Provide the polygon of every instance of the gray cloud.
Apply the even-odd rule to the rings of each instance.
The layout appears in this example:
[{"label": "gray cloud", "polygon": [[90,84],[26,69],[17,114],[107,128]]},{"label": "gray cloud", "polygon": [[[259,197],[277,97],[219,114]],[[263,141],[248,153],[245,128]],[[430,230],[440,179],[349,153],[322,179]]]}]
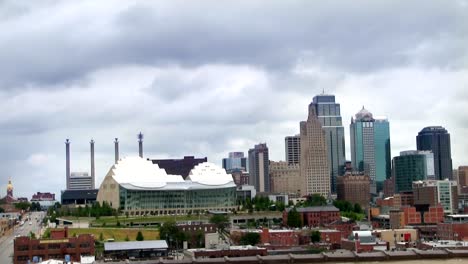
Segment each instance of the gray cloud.
[{"label": "gray cloud", "polygon": [[[246,151],[257,142],[268,142],[273,160],[284,159],[284,136],[299,133],[299,121],[306,119],[307,106],[313,96],[321,92],[334,93],[341,104],[344,126],[348,131],[349,119],[363,104],[376,115],[387,115],[391,121],[392,153],[415,148],[415,135],[422,127],[435,124],[446,126],[452,135],[454,165],[466,164],[467,133],[465,109],[468,101],[466,95],[468,53],[465,48],[468,32],[464,17],[468,6],[466,1],[394,1],[390,2],[360,1],[351,3],[298,1],[247,1],[233,4],[219,1],[115,2],[32,2],[7,1],[0,4],[0,70],[0,143],[2,150],[0,162],[6,176],[12,176],[19,195],[29,195],[36,191],[58,191],[64,187],[64,139],[72,139],[72,170],[89,170],[89,139],[96,139],[98,185],[113,161],[113,138],[120,137],[122,156],[137,155],[136,134],[141,130],[145,135],[145,154],[149,157],[180,157],[184,155],[207,156],[209,160],[219,164],[228,151]],[[0,184],[3,191],[5,180]]]}]

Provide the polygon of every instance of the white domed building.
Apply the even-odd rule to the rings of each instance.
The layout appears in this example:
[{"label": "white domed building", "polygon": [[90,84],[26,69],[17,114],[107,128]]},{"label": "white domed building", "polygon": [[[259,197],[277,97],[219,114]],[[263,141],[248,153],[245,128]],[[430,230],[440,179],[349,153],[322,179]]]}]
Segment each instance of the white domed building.
[{"label": "white domed building", "polygon": [[201,163],[193,168],[185,181],[182,176],[168,174],[156,164],[139,157],[129,157],[121,159],[110,168],[99,189],[97,201],[101,203],[105,201],[113,207],[131,215],[148,215],[185,214],[190,212],[212,210],[228,211],[236,208],[236,186],[231,175],[217,165],[207,162]]}]

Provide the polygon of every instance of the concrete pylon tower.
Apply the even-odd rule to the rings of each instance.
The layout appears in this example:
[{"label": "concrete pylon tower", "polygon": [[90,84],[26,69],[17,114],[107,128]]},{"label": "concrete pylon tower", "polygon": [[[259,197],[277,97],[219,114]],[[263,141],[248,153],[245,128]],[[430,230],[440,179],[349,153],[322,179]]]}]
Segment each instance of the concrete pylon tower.
[{"label": "concrete pylon tower", "polygon": [[115,163],[116,165],[119,159],[119,143],[118,138],[115,138],[114,144],[115,150]]},{"label": "concrete pylon tower", "polygon": [[65,143],[66,145],[66,189],[69,189],[70,185],[70,143],[69,139],[66,139]]},{"label": "concrete pylon tower", "polygon": [[90,142],[91,160],[91,185],[92,189],[95,189],[95,166],[94,149],[94,144],[95,142],[92,138]]},{"label": "concrete pylon tower", "polygon": [[139,155],[142,159],[143,157],[143,137],[144,137],[142,133],[141,132],[138,134],[139,150]]}]

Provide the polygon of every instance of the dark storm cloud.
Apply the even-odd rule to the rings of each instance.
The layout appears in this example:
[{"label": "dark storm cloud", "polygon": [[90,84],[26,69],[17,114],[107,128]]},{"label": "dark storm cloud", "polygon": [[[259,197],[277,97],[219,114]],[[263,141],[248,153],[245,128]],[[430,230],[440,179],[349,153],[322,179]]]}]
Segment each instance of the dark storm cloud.
[{"label": "dark storm cloud", "polygon": [[[64,187],[64,140],[69,137],[72,142],[72,171],[89,170],[89,141],[92,137],[96,142],[97,186],[113,162],[113,138],[118,137],[121,143],[121,156],[137,155],[136,134],[141,130],[145,135],[145,156],[154,158],[169,157],[179,158],[184,155],[207,156],[210,161],[218,164],[228,151],[246,151],[256,143],[267,142],[272,160],[284,158],[284,136],[298,133],[299,122],[307,117],[307,107],[313,96],[321,92],[335,93],[341,105],[345,129],[349,124],[349,117],[357,112],[363,104],[376,114],[389,115],[392,132],[392,153],[414,148],[414,135],[425,125],[439,124],[447,126],[454,137],[453,155],[456,165],[466,161],[465,119],[464,111],[468,54],[466,47],[468,24],[464,21],[468,6],[466,1],[349,1],[242,1],[232,2],[210,1],[131,1],[113,2],[8,1],[0,3],[0,136],[0,164],[6,176],[12,176],[20,194],[29,195],[35,191],[52,191],[57,193]],[[451,109],[457,109],[455,114],[445,115]]]},{"label": "dark storm cloud", "polygon": [[[150,65],[168,65],[175,64],[187,67],[216,63],[227,64],[249,64],[280,71],[290,68],[300,59],[318,61],[323,65],[349,71],[366,72],[414,62],[430,65],[460,66],[464,61],[459,58],[467,28],[462,22],[464,8],[460,8],[458,2],[434,1],[395,1],[389,2],[359,1],[351,3],[336,2],[324,3],[303,1],[281,2],[267,2],[248,1],[236,4],[216,1],[192,2],[137,2],[92,9],[89,2],[51,2],[46,7],[28,10],[16,19],[9,16],[0,28],[5,34],[0,39],[0,69],[3,74],[0,84],[3,89],[18,87],[30,84],[55,84],[79,79],[91,71],[113,65],[127,64]],[[430,53],[435,50],[438,54],[433,57]],[[11,2],[5,6],[18,6]],[[419,44],[419,50],[412,49]]]}]

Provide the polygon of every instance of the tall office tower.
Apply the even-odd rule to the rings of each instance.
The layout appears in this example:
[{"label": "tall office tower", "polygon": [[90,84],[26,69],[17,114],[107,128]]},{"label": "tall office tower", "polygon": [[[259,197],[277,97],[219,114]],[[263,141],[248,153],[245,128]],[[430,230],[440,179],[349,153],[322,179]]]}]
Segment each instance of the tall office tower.
[{"label": "tall office tower", "polygon": [[300,135],[297,135],[293,136],[289,136],[285,137],[285,157],[286,161],[289,165],[294,164],[299,164],[300,162]]},{"label": "tall office tower", "polygon": [[340,104],[336,103],[334,95],[328,95],[322,94],[314,97],[312,102],[315,104],[316,112],[325,133],[328,155],[328,162],[331,175],[331,192],[336,193],[337,176],[344,174],[344,166],[346,161],[345,156],[345,145],[344,128],[342,125],[342,118],[340,112]]},{"label": "tall office tower", "polygon": [[90,156],[91,162],[91,189],[94,189],[95,187],[95,166],[94,149],[94,144],[95,142],[92,138],[90,142],[90,146],[91,158]]},{"label": "tall office tower", "polygon": [[311,103],[308,110],[309,112],[307,121],[300,122],[301,153],[300,168],[300,176],[302,181],[301,190],[301,195],[315,194],[316,193],[326,197],[330,195],[330,171],[328,163],[327,148],[327,143],[325,137],[325,133],[316,112],[316,103]]},{"label": "tall office tower", "polygon": [[280,161],[276,162],[271,160],[269,163],[269,170],[271,182],[271,192],[276,193],[283,193],[295,196],[297,196],[301,188],[300,167],[298,163],[294,164],[290,164],[285,161]]},{"label": "tall office tower", "polygon": [[244,157],[244,153],[242,152],[231,152],[228,154],[228,158],[223,158],[222,163],[222,167],[229,173],[230,173],[235,170],[247,171],[247,158]]},{"label": "tall office tower", "polygon": [[389,125],[387,118],[378,118],[374,119],[373,114],[363,107],[355,116],[351,121],[350,130],[352,163],[354,168],[359,171],[369,175],[371,182],[371,193],[376,194],[383,189],[383,184],[386,179],[390,178],[391,174],[390,157],[390,148]]},{"label": "tall office tower", "polygon": [[248,155],[249,163],[249,184],[255,186],[257,192],[270,192],[269,157],[269,151],[266,143],[256,144],[253,149],[249,149]]},{"label": "tall office tower", "polygon": [[390,136],[390,131],[388,119],[385,117],[375,117],[374,128],[375,159],[376,167],[377,191],[379,192],[383,190],[383,184],[385,180],[391,178],[391,159]]},{"label": "tall office tower", "polygon": [[399,156],[394,157],[393,162],[395,189],[395,193],[408,192],[412,192],[412,187],[413,181],[421,181],[429,179],[434,173],[432,153],[424,151],[402,151]]},{"label": "tall office tower", "polygon": [[423,128],[418,134],[416,138],[417,142],[417,150],[430,150],[434,155],[435,180],[452,179],[452,167],[451,150],[450,135],[444,127],[440,126],[432,126]]},{"label": "tall office tower", "polygon": [[69,139],[66,139],[65,143],[66,145],[66,188],[68,189],[70,185],[70,143]]}]

